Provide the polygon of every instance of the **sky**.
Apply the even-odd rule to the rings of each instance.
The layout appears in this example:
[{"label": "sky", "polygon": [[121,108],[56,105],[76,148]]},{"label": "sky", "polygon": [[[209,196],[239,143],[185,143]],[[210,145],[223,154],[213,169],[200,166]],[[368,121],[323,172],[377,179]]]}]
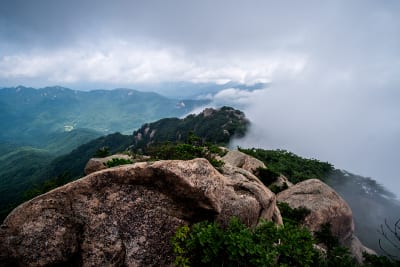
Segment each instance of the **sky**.
[{"label": "sky", "polygon": [[360,0],[312,1],[204,0],[200,1],[158,0],[136,1],[38,0],[34,1],[2,0],[0,4],[0,87],[23,85],[35,87],[58,85],[84,90],[101,88],[132,87],[139,85],[181,82],[222,84],[231,81],[250,85],[259,82],[269,83],[267,88],[252,91],[230,88],[209,96],[215,106],[229,104],[242,108],[253,123],[251,131],[245,139],[235,141],[234,145],[287,149],[301,155],[331,162],[337,167],[366,176],[373,177],[395,193],[400,194],[400,178],[398,174],[400,143],[400,1],[378,1]]}]

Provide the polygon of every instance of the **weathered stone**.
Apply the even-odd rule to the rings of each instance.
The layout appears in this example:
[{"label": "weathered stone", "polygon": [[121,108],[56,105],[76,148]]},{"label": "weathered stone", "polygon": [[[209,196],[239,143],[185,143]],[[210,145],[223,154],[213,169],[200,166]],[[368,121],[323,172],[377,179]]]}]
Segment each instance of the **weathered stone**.
[{"label": "weathered stone", "polygon": [[286,183],[287,187],[289,187],[293,186],[293,182],[292,184],[288,179],[288,178],[281,174],[282,175],[279,175],[276,181],[271,184],[271,186],[276,186],[281,187],[285,185]]},{"label": "weathered stone", "polygon": [[330,223],[332,232],[342,242],[348,238],[350,238],[354,231],[354,226],[351,209],[348,205],[334,190],[324,183],[316,179],[310,179],[296,184],[276,195],[279,202],[287,202],[291,208],[307,207],[311,212],[305,219],[304,223],[307,228],[314,232],[320,230],[321,226],[326,223]]},{"label": "weathered stone", "polygon": [[242,152],[235,150],[230,150],[223,158],[222,156],[222,161],[226,163],[235,167],[241,168],[250,172],[254,174],[257,169],[260,168],[266,168],[265,164],[261,161]]},{"label": "weathered stone", "polygon": [[376,252],[373,250],[369,248],[364,246],[358,238],[353,234],[353,235],[344,242],[343,245],[349,248],[352,255],[354,256],[358,263],[362,263],[364,259],[363,258],[363,253],[372,254],[372,255],[376,255]]},{"label": "weathered stone", "polygon": [[97,171],[83,178],[49,192],[19,206],[7,217],[0,229],[0,262],[6,265],[41,266],[61,264],[83,266],[161,266],[170,265],[173,259],[171,251],[170,240],[177,228],[185,224],[191,224],[205,219],[216,220],[225,225],[233,214],[248,225],[255,225],[260,218],[271,219],[277,216],[274,195],[260,183],[256,177],[245,171],[232,170],[232,177],[223,176],[204,159],[197,159],[189,161],[160,161],[153,163],[138,163]]},{"label": "weathered stone", "polygon": [[107,157],[101,158],[91,158],[87,163],[84,169],[85,176],[86,175],[87,175],[100,170],[106,169],[108,167],[104,164],[107,162],[115,158],[120,158],[130,160],[132,159],[131,156],[123,154],[116,154]]},{"label": "weathered stone", "polygon": [[[218,221],[227,221],[227,219],[233,216],[246,218],[246,220],[249,220],[250,216],[238,216],[242,213],[250,212],[254,214],[252,220],[243,222],[250,226],[255,226],[260,218],[267,220],[272,220],[278,224],[282,224],[282,219],[279,210],[276,205],[276,195],[263,185],[263,184],[257,177],[247,170],[233,166],[227,163],[226,162],[222,168],[223,175],[227,177],[228,183],[228,188],[234,189],[226,191],[227,196],[222,199],[223,203],[226,199],[227,202],[223,211],[219,216],[223,218]],[[248,203],[247,205],[243,205],[242,201],[245,199],[249,202],[251,201],[253,204]],[[235,194],[241,196],[240,198],[234,198]],[[258,209],[258,216],[255,215]],[[252,207],[254,210],[250,210]]]},{"label": "weathered stone", "polygon": [[341,245],[348,247],[353,255],[360,264],[363,260],[362,253],[365,252],[371,254],[375,254],[374,251],[362,245],[358,239],[354,234],[354,224],[351,210],[347,203],[331,188],[320,180],[315,179],[311,179],[299,183],[292,186],[288,189],[281,192],[277,195],[277,200],[280,202],[286,202],[293,208],[305,207],[312,212],[305,218],[304,224],[310,231],[314,232],[320,230],[322,225],[328,223],[331,225],[332,234],[338,238]]}]

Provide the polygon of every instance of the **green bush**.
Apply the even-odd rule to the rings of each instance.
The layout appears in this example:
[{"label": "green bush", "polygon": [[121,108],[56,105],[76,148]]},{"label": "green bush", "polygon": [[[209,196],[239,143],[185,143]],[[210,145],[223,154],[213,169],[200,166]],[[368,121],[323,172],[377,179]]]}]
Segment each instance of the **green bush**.
[{"label": "green bush", "polygon": [[105,163],[105,165],[109,168],[113,167],[127,164],[131,164],[132,162],[131,160],[122,158],[114,158],[110,160]]},{"label": "green bush", "polygon": [[306,216],[310,214],[310,210],[304,207],[296,208],[291,208],[287,203],[283,202],[278,202],[277,205],[281,213],[284,223],[289,223],[297,225],[302,224]]},{"label": "green bush", "polygon": [[[223,166],[224,162],[219,160],[215,159],[215,155],[224,153],[223,151],[217,147],[212,145],[208,146],[199,146],[186,143],[176,143],[166,142],[168,143],[159,144],[151,146],[147,149],[147,154],[156,160],[190,160],[196,158],[206,158],[215,168],[219,168]],[[191,142],[196,142],[192,140]]]},{"label": "green bush", "polygon": [[110,156],[110,152],[108,147],[103,147],[99,148],[95,153],[94,156],[97,158],[103,158],[109,156]]},{"label": "green bush", "polygon": [[334,169],[332,164],[326,162],[322,162],[315,159],[306,159],[298,156],[293,153],[283,150],[277,150],[251,149],[245,149],[239,148],[239,150],[264,162],[265,165],[270,169],[277,173],[280,173],[284,175],[288,178],[290,182],[295,183],[303,181],[307,179],[316,178],[322,180],[326,179]]},{"label": "green bush", "polygon": [[258,167],[255,173],[258,178],[267,186],[269,186],[270,185],[276,181],[280,174],[277,172],[269,168],[266,168]]},{"label": "green bush", "polygon": [[288,224],[284,226],[278,226],[271,222],[264,221],[254,228],[248,228],[237,219],[233,218],[227,228],[223,230],[216,222],[203,222],[195,224],[191,228],[184,226],[178,229],[172,240],[173,249],[176,256],[175,265],[180,266],[286,266],[312,266],[313,260],[318,253],[313,249],[313,239],[308,230],[295,225]]}]

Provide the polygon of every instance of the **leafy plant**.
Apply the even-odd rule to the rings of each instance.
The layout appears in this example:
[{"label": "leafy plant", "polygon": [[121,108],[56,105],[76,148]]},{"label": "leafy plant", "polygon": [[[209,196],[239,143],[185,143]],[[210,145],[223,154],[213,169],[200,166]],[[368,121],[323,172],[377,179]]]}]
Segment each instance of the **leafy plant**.
[{"label": "leafy plant", "polygon": [[278,226],[271,222],[264,221],[254,228],[249,228],[240,222],[237,218],[233,218],[226,229],[222,229],[216,222],[203,222],[195,224],[191,228],[184,226],[178,229],[172,240],[173,249],[176,256],[175,265],[180,266],[268,266],[311,266],[314,258],[317,254],[313,247],[313,239],[308,230],[295,225],[288,224],[284,226]]},{"label": "leafy plant", "polygon": [[157,144],[150,146],[147,150],[147,154],[153,158],[157,160],[161,159],[168,160],[188,160],[196,158],[206,158],[215,168],[219,168],[223,166],[224,162],[216,159],[216,155],[223,154],[222,150],[214,145],[207,143],[204,145],[195,145],[190,143],[198,144],[198,138],[193,134],[191,134],[191,138],[189,139],[188,143],[176,143],[168,142],[161,144]]},{"label": "leafy plant", "polygon": [[95,157],[99,158],[103,158],[111,155],[108,147],[102,146],[104,147],[99,148],[94,155]]},{"label": "leafy plant", "polygon": [[277,205],[281,213],[284,223],[289,223],[293,224],[298,225],[304,222],[305,217],[310,214],[310,210],[304,207],[295,208],[291,208],[287,203],[283,202],[278,202]]},{"label": "leafy plant", "polygon": [[269,169],[277,173],[281,173],[287,177],[291,183],[297,183],[307,179],[314,178],[322,180],[326,179],[329,175],[334,169],[332,164],[314,159],[305,159],[285,150],[271,150],[257,149],[253,148],[251,149],[247,149],[239,148],[239,150],[264,162]]},{"label": "leafy plant", "polygon": [[110,160],[105,163],[105,165],[109,168],[113,167],[127,164],[131,164],[132,162],[131,160],[122,158],[114,158]]}]

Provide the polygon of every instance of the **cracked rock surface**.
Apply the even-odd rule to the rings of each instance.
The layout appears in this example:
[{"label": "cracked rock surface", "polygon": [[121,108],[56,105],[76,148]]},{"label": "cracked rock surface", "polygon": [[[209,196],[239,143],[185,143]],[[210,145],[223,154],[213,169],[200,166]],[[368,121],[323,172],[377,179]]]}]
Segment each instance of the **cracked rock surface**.
[{"label": "cracked rock surface", "polygon": [[271,192],[251,173],[236,167],[227,165],[223,176],[204,159],[196,159],[188,161],[159,161],[152,163],[143,162],[101,170],[35,198],[17,207],[6,219],[0,228],[0,266],[48,266],[52,265],[87,266],[168,266],[173,262],[170,240],[177,228],[185,224],[191,224],[203,220],[216,220],[226,225],[231,216],[236,216],[244,223],[250,226],[256,225],[260,218],[282,222],[277,208],[275,195]]}]

